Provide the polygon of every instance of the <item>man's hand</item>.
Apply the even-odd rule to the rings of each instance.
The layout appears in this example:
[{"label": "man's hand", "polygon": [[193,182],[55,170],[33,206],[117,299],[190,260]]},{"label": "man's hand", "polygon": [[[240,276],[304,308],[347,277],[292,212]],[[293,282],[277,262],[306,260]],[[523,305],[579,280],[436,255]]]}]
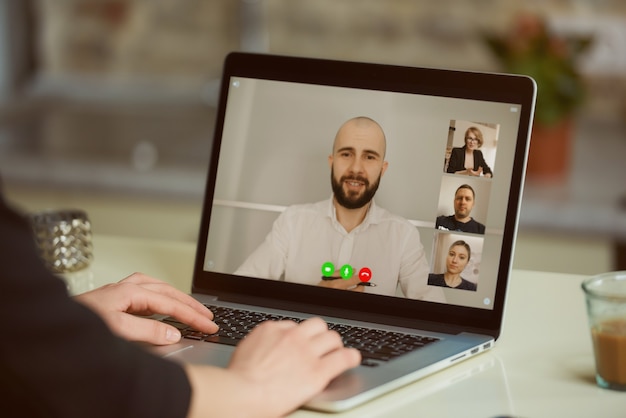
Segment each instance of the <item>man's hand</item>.
[{"label": "man's hand", "polygon": [[348,279],[344,279],[340,277],[334,277],[328,280],[322,280],[317,284],[320,286],[330,288],[348,290],[359,292],[364,292],[364,286],[359,286],[360,280],[358,277],[354,276]]},{"label": "man's hand", "polygon": [[214,315],[207,308],[190,296],[161,281],[139,273],[135,273],[117,283],[107,285],[74,297],[79,301],[99,314],[113,332],[124,338],[134,341],[141,341],[159,345],[171,344],[179,341],[181,337],[180,333],[175,327],[153,319],[136,316],[141,315],[163,314],[172,316],[196,329],[210,334],[217,332],[218,328],[212,320]]}]

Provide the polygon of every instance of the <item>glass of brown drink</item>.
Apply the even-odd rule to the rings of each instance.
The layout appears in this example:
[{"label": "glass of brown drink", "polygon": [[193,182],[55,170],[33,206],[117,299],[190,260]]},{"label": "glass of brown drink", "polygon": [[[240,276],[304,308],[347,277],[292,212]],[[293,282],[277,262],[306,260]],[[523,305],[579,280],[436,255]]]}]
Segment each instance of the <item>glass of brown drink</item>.
[{"label": "glass of brown drink", "polygon": [[588,278],[583,282],[582,287],[585,293],[589,323],[591,330],[596,366],[596,380],[599,386],[604,388],[622,391],[626,391],[626,271],[606,273]]}]

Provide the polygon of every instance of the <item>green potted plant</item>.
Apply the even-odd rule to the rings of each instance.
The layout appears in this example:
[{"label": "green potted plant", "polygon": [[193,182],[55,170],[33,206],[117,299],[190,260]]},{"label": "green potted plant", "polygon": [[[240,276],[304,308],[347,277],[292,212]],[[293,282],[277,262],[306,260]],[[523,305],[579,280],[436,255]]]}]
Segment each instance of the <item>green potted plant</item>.
[{"label": "green potted plant", "polygon": [[576,110],[584,101],[586,92],[584,81],[578,69],[577,63],[582,54],[587,51],[592,42],[592,38],[588,36],[558,36],[550,31],[545,19],[539,15],[531,13],[523,13],[516,16],[510,31],[504,34],[489,33],[484,35],[485,43],[497,59],[505,72],[529,75],[537,82],[538,90],[528,166],[528,176],[533,177],[562,177],[567,171],[569,165],[570,143],[573,116]]}]

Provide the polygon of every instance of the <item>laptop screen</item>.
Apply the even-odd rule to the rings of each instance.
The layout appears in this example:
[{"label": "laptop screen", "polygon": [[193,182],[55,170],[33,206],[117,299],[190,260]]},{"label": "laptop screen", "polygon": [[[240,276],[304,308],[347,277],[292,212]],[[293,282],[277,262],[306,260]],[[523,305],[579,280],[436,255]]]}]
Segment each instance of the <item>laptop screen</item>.
[{"label": "laptop screen", "polygon": [[519,100],[485,86],[483,90],[471,85],[473,74],[456,86],[434,77],[427,85],[386,75],[353,77],[343,81],[339,70],[326,77],[304,71],[289,73],[284,80],[279,69],[256,76],[253,69],[229,71],[227,65],[222,88],[220,119],[217,127],[207,190],[201,242],[206,241],[196,267],[227,282],[264,289],[262,282],[289,284],[287,294],[307,294],[342,301],[338,287],[350,304],[397,301],[440,307],[462,307],[490,311],[498,307],[499,281],[508,276],[519,202],[531,103],[530,95]]}]

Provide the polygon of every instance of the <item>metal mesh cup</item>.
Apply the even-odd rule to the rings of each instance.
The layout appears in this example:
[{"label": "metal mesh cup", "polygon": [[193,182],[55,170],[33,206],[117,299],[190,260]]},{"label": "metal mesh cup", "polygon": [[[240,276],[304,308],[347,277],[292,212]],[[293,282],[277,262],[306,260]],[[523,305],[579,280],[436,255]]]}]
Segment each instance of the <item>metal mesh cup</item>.
[{"label": "metal mesh cup", "polygon": [[91,224],[85,211],[70,208],[67,210],[52,210],[31,214],[31,220],[36,242],[42,258],[47,266],[55,273],[68,273],[81,270],[89,266],[93,258]]}]

